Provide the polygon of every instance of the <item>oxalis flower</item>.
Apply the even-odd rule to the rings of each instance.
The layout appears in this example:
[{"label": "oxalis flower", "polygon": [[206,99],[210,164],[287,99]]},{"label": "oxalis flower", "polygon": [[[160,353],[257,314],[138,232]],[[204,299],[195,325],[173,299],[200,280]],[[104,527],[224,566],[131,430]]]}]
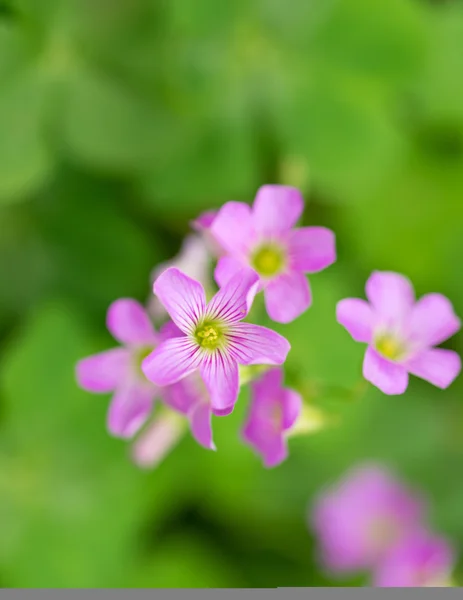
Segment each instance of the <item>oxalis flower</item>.
[{"label": "oxalis flower", "polygon": [[142,370],[148,379],[159,386],[173,385],[198,369],[210,396],[212,412],[219,415],[228,414],[232,411],[238,395],[239,385],[238,365],[265,364],[283,364],[290,349],[288,341],[277,333],[264,327],[240,321],[247,316],[258,287],[258,276],[252,269],[245,269],[233,276],[207,304],[204,290],[201,284],[187,276],[178,269],[170,268],[163,272],[155,282],[153,290],[168,312],[172,320],[182,332],[182,336],[164,341],[143,361]]},{"label": "oxalis flower", "polygon": [[331,571],[341,573],[373,568],[400,542],[414,532],[421,531],[425,509],[424,502],[395,479],[391,473],[379,466],[371,464],[359,467],[350,472],[337,484],[321,493],[315,504],[311,517],[311,522],[320,543],[322,563]]},{"label": "oxalis flower", "polygon": [[455,561],[454,553],[450,544],[444,539],[424,531],[412,535],[405,539],[391,550],[375,569],[374,580],[374,586],[379,587],[453,587],[451,576]]},{"label": "oxalis flower", "polygon": [[344,326],[355,340],[369,344],[363,364],[363,376],[386,394],[402,394],[407,388],[410,373],[428,381],[440,388],[447,388],[461,371],[461,360],[458,354],[452,351],[433,347],[441,343],[456,333],[460,328],[460,320],[455,314],[449,300],[443,295],[434,293],[426,295],[416,302],[412,284],[407,278],[399,274],[390,272],[374,272],[367,281],[366,294],[369,302],[361,299],[344,299],[337,304],[337,321]]},{"label": "oxalis flower", "polygon": [[265,185],[258,190],[253,207],[241,202],[228,202],[220,210],[208,229],[227,254],[219,260],[215,273],[217,284],[222,285],[244,266],[252,267],[259,276],[260,288],[264,290],[265,303],[268,314],[276,322],[287,323],[292,321],[306,310],[312,303],[310,288],[305,274],[319,272],[336,261],[335,238],[333,232],[324,227],[311,227],[293,228],[303,211],[304,205],[302,196],[296,188],[277,185]]},{"label": "oxalis flower", "polygon": [[154,399],[158,392],[155,386],[147,380],[141,369],[142,361],[153,349],[160,340],[159,334],[156,333],[145,310],[137,301],[130,299],[119,299],[109,306],[107,317],[107,328],[113,336],[122,346],[86,358],[78,362],[76,372],[78,383],[85,390],[96,393],[114,392],[108,413],[107,424],[109,430],[115,437],[130,438],[141,428],[150,415]]},{"label": "oxalis flower", "polygon": [[283,387],[283,369],[275,368],[265,373],[261,378],[251,384],[252,396],[250,411],[242,433],[244,441],[253,447],[262,456],[265,467],[275,467],[287,458],[288,452],[286,434],[295,424],[301,412],[302,406],[302,398],[298,393],[291,389]]}]

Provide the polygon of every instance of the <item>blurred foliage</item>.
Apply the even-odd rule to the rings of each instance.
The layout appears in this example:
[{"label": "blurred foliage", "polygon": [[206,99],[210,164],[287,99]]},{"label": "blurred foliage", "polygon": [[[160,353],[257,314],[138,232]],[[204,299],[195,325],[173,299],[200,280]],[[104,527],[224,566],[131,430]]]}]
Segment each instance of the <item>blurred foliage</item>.
[{"label": "blurred foliage", "polygon": [[[399,270],[414,280],[419,294],[437,290],[450,296],[458,313],[463,315],[463,78],[463,4],[457,0],[444,2],[417,0],[294,0],[290,6],[277,0],[241,0],[219,4],[210,0],[4,0],[0,5],[0,389],[2,434],[0,438],[0,582],[5,586],[249,587],[337,585],[318,565],[312,535],[306,530],[307,512],[315,493],[356,461],[368,458],[384,461],[429,496],[433,523],[463,548],[463,484],[459,477],[463,464],[463,412],[461,379],[443,393],[415,379],[404,397],[388,398],[361,382],[362,351],[334,321],[334,306],[341,297],[361,294],[371,269]],[[191,218],[230,199],[250,201],[260,184],[277,181],[302,187],[307,201],[305,223],[330,226],[337,232],[339,260],[334,268],[313,277],[314,308],[291,325],[278,327],[292,342],[286,380],[302,385],[309,400],[332,416],[329,427],[313,436],[291,439],[291,459],[269,472],[239,439],[239,428],[246,411],[246,391],[232,416],[213,420],[218,453],[208,453],[187,437],[155,472],[139,472],[130,462],[127,444],[110,438],[105,430],[106,398],[93,397],[76,388],[73,371],[75,360],[112,344],[103,322],[107,305],[119,296],[148,297],[150,268],[176,253]],[[462,351],[461,334],[449,344]]]}]

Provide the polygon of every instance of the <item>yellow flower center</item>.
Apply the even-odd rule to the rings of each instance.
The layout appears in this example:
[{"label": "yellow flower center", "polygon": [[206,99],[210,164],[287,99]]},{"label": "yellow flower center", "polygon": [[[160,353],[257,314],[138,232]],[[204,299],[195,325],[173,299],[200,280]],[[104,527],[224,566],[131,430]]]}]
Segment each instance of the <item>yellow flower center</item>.
[{"label": "yellow flower center", "polygon": [[142,364],[145,358],[153,352],[154,348],[148,346],[146,347],[142,347],[137,349],[133,355],[133,359],[135,366],[135,368],[140,376],[145,380],[145,376],[142,370]]},{"label": "yellow flower center", "polygon": [[256,271],[262,276],[267,277],[272,277],[282,272],[285,266],[286,259],[283,249],[273,245],[264,245],[257,249],[251,257],[251,264]]},{"label": "yellow flower center", "polygon": [[375,347],[378,352],[385,357],[393,361],[398,360],[404,356],[406,350],[403,343],[395,337],[389,334],[382,334],[376,338],[375,343]]},{"label": "yellow flower center", "polygon": [[195,332],[195,336],[196,340],[201,347],[209,349],[215,349],[223,343],[224,336],[223,331],[220,326],[215,323],[205,323],[198,327]]}]

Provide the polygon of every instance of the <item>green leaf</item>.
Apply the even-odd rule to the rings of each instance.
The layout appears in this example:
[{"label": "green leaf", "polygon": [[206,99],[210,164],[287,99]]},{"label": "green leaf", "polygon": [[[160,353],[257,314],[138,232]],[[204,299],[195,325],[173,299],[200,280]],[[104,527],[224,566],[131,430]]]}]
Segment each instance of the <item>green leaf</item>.
[{"label": "green leaf", "polygon": [[30,69],[18,73],[15,77],[10,79],[0,92],[0,129],[2,133],[0,143],[0,204],[17,200],[24,198],[43,185],[50,174],[53,164],[51,156],[43,137],[44,116],[47,108],[48,94],[48,87],[37,71]]}]

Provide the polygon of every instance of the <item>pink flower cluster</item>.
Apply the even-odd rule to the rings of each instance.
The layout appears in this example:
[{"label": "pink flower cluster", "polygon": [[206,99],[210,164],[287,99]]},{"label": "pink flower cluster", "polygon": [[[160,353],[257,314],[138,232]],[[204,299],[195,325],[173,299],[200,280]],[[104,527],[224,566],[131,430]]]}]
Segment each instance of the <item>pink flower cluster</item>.
[{"label": "pink flower cluster", "polygon": [[426,507],[422,498],[406,488],[386,469],[379,465],[369,464],[358,467],[350,472],[339,482],[321,494],[312,509],[310,520],[319,542],[321,560],[324,566],[333,573],[344,575],[351,572],[368,571],[372,574],[372,584],[377,587],[451,587],[451,574],[455,560],[451,545],[444,539],[431,532],[426,522]]},{"label": "pink flower cluster", "polygon": [[[251,404],[241,437],[261,455],[266,466],[278,465],[286,456],[288,436],[302,414],[302,398],[296,391],[284,387],[283,365],[290,350],[290,343],[276,331],[248,321],[255,296],[262,292],[266,311],[273,321],[286,324],[301,316],[312,305],[312,294],[306,274],[318,273],[336,261],[335,235],[328,228],[318,226],[296,227],[304,208],[303,196],[296,188],[278,185],[264,185],[258,191],[252,207],[242,202],[228,202],[217,211],[204,212],[191,224],[195,232],[186,238],[179,256],[169,263],[159,265],[152,272],[153,293],[146,308],[133,299],[117,299],[108,309],[107,328],[122,346],[84,359],[77,364],[77,378],[81,387],[95,393],[114,392],[108,415],[108,428],[113,435],[124,438],[138,437],[133,447],[135,460],[140,464],[155,464],[181,436],[188,422],[194,437],[203,447],[214,449],[211,424],[212,416],[225,416],[232,413],[240,391],[243,368],[262,376],[258,379],[252,375]],[[453,351],[434,347],[458,331],[460,324],[449,301],[441,294],[428,294],[415,303],[412,284],[400,274],[374,272],[366,284],[367,302],[360,299],[344,299],[337,305],[337,319],[357,341],[368,344],[363,369],[365,378],[387,394],[400,394],[407,389],[409,372],[442,388],[449,386],[461,370],[460,357]],[[156,332],[152,320],[163,321],[162,327]],[[211,276],[215,260],[214,275],[218,291]]]}]

